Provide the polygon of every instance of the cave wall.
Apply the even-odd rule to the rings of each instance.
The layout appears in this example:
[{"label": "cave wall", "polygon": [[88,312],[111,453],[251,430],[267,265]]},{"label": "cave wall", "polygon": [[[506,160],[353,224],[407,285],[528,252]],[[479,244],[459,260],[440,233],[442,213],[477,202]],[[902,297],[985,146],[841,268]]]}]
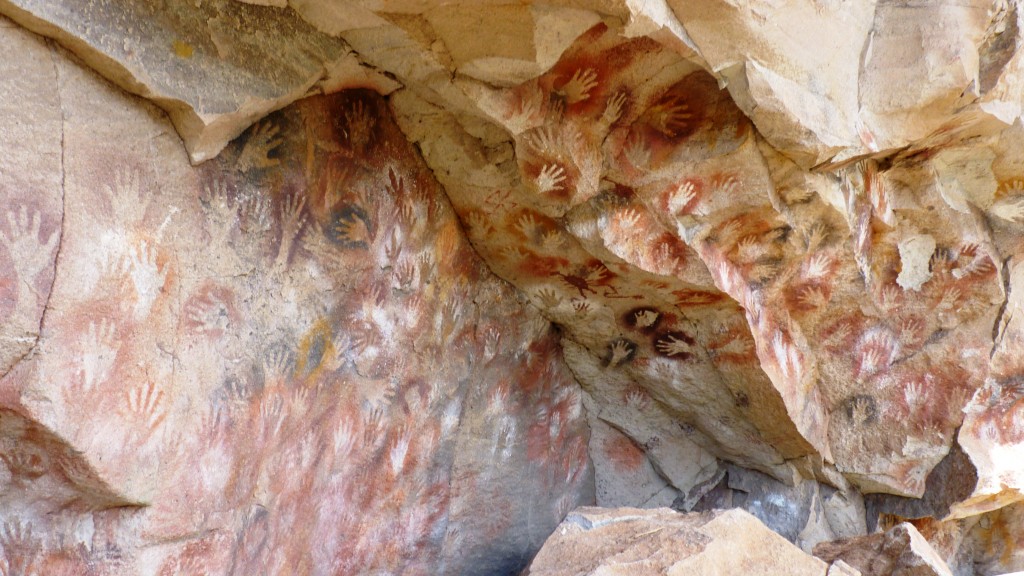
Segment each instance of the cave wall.
[{"label": "cave wall", "polygon": [[105,0],[77,8],[55,0],[0,0],[0,29],[13,56],[0,64],[0,191],[0,412],[2,556],[8,571],[147,573],[243,573],[514,573],[524,566],[567,513],[581,503],[700,510],[741,507],[804,550],[909,520],[957,575],[1022,569],[1019,514],[1023,492],[1018,240],[1024,209],[1018,3],[781,3],[565,1],[549,3],[290,0],[283,2]]},{"label": "cave wall", "polygon": [[260,121],[213,160],[193,168],[163,112],[108,85],[61,49],[4,21],[4,45],[18,49],[20,83],[5,82],[3,101],[21,111],[3,116],[9,165],[2,175],[4,344],[0,535],[4,574],[102,574],[397,573],[508,573],[524,565],[567,511],[594,498],[581,391],[563,360],[555,330],[476,257],[438,183],[394,123],[387,100],[367,89],[310,98]]}]

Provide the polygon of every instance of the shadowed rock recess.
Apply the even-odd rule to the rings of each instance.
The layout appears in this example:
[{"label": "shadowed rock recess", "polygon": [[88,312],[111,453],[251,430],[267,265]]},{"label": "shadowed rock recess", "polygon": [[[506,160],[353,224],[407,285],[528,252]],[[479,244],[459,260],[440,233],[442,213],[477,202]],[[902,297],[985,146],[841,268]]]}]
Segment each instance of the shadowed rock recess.
[{"label": "shadowed rock recess", "polygon": [[1024,571],[1024,9],[1021,0],[962,1],[490,0],[0,0],[0,444],[0,576],[766,574],[972,576]]}]

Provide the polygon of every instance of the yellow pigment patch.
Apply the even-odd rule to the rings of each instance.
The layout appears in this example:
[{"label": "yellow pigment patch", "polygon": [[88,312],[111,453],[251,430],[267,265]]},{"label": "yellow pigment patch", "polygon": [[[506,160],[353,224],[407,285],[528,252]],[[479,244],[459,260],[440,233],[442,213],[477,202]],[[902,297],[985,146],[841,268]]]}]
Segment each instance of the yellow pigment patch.
[{"label": "yellow pigment patch", "polygon": [[181,40],[175,40],[172,45],[173,51],[178,57],[187,59],[192,58],[194,51],[193,46]]},{"label": "yellow pigment patch", "polygon": [[323,367],[324,361],[334,357],[336,353],[333,344],[332,334],[329,324],[324,320],[319,320],[301,339],[298,346],[296,362],[296,377],[306,377],[312,379],[316,377]]}]

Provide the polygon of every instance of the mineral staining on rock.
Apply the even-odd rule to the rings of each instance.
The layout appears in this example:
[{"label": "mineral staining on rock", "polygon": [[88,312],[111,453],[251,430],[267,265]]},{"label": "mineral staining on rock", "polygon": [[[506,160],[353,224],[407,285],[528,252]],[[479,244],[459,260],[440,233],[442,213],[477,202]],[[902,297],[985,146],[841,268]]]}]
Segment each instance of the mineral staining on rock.
[{"label": "mineral staining on rock", "polygon": [[946,563],[912,524],[902,523],[883,533],[818,545],[814,552],[816,556],[830,562],[842,561],[865,576],[896,574],[931,576],[953,576]]},{"label": "mineral staining on rock", "polygon": [[[440,187],[392,121],[385,99],[365,89],[312,99],[261,120],[213,161],[192,169],[167,123],[146,106],[113,90],[37,39],[26,39],[23,48],[39,53],[51,77],[42,94],[57,92],[56,127],[64,173],[52,186],[26,189],[4,181],[4,247],[5,277],[31,288],[23,317],[44,304],[52,276],[53,290],[33,353],[19,356],[0,384],[7,407],[0,414],[3,443],[3,559],[16,573],[83,574],[94,564],[124,575],[143,573],[149,566],[168,574],[288,572],[298,567],[320,573],[415,572],[493,573],[523,565],[568,510],[587,500],[590,469],[581,395],[558,350],[557,335],[506,285],[492,276],[471,250]],[[25,34],[5,26],[2,33],[20,42]],[[41,124],[39,137],[44,143],[52,126]],[[55,273],[53,263],[56,240],[62,243]],[[37,91],[10,95],[31,100]]]},{"label": "mineral staining on rock", "polygon": [[[550,72],[526,84],[483,94],[482,107],[514,136],[516,168],[486,194],[475,183],[493,177],[486,166],[467,166],[467,173],[444,181],[475,245],[494,270],[524,291],[549,319],[563,326],[574,347],[568,356],[587,391],[608,387],[598,381],[618,381],[619,393],[597,392],[600,404],[620,403],[632,386],[656,400],[641,419],[670,422],[660,437],[677,436],[680,422],[694,429],[696,442],[717,456],[790,479],[793,465],[808,455],[831,463],[861,490],[920,496],[926,475],[944,455],[962,418],[961,410],[985,377],[964,367],[965,359],[986,353],[1003,296],[996,257],[977,222],[948,205],[934,189],[927,165],[881,171],[872,163],[831,176],[807,174],[765,143],[710,76],[646,39],[628,40],[601,24],[571,46]],[[421,142],[452,128],[422,105],[399,99],[399,109],[409,117],[410,131]],[[447,156],[421,143],[438,172]]]},{"label": "mineral staining on rock", "polygon": [[[461,178],[442,179],[477,248],[494,270],[524,291],[548,318],[566,328],[567,355],[577,374],[602,405],[620,404],[632,393],[644,407],[631,421],[661,427],[655,435],[669,444],[694,441],[713,452],[782,476],[791,475],[784,461],[812,453],[812,448],[786,415],[784,400],[758,365],[755,346],[739,305],[719,290],[700,257],[677,232],[677,225],[654,207],[670,205],[681,214],[710,200],[715,186],[738,192],[740,176],[715,170],[716,157],[749,154],[754,148],[749,124],[707,75],[647,39],[623,41],[618,32],[600,24],[573,45],[551,71],[533,82],[482,96],[484,108],[515,135],[516,170],[484,195],[474,184],[489,177],[487,166],[470,166]],[[442,161],[445,153],[423,142],[446,131],[436,115],[405,99],[396,104],[410,123],[430,124],[410,130],[424,149],[428,163]],[[680,173],[680,166],[706,165],[707,174]],[[685,492],[693,483],[676,487]]]},{"label": "mineral staining on rock", "polygon": [[99,1],[84,7],[49,0],[3,0],[0,11],[31,30],[59,38],[67,48],[126,90],[151,99],[166,111],[181,136],[192,160],[199,162],[215,157],[230,140],[263,116],[321,89],[336,90],[345,87],[373,87],[385,93],[397,85],[362,65],[343,41],[322,33],[293,13],[231,1],[201,2]]},{"label": "mineral staining on rock", "polygon": [[0,187],[4,192],[4,209],[0,224],[0,374],[5,374],[36,345],[43,313],[53,282],[54,264],[61,235],[62,203],[60,191],[62,182],[61,129],[62,118],[54,86],[57,80],[46,51],[36,49],[37,39],[5,20],[0,22],[0,28],[10,49],[25,54],[24,59],[5,59],[1,66],[4,77],[21,77],[19,86],[5,86],[5,96],[0,103],[0,116],[12,120],[22,116],[33,118],[32,124],[6,121],[0,139],[4,149],[19,152],[0,155]]},{"label": "mineral staining on rock", "polygon": [[169,114],[189,156],[158,111],[88,75],[60,49],[3,20],[0,30],[13,48],[0,102],[0,196],[0,481],[4,482],[1,568],[77,571],[85,562],[124,571],[366,573],[512,573],[520,569],[577,503],[705,510],[738,506],[803,549],[877,529],[856,554],[812,570],[855,574],[860,557],[880,559],[879,535],[928,553],[934,574],[1021,570],[1019,502],[1022,496],[1019,224],[1024,215],[1019,46],[1022,14],[1015,2],[918,5],[827,2],[733,6],[717,2],[434,3],[171,1],[158,13],[148,0],[95,3],[82,10],[43,0],[0,0],[0,11],[59,42],[121,87],[150,98]]}]

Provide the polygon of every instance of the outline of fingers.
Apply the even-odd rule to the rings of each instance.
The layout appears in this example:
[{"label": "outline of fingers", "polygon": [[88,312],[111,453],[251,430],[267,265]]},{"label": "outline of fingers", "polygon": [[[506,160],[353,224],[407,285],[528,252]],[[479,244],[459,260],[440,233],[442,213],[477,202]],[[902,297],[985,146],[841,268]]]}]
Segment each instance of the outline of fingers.
[{"label": "outline of fingers", "polygon": [[602,122],[610,126],[620,119],[627,99],[626,93],[622,91],[616,93],[608,99],[605,109],[602,115]]},{"label": "outline of fingers", "polygon": [[587,100],[590,96],[590,91],[598,86],[596,69],[590,68],[585,69],[577,69],[569,81],[561,87],[561,91],[565,96],[568,103],[573,104]]},{"label": "outline of fingers", "polygon": [[219,330],[223,330],[230,326],[231,322],[227,305],[221,298],[214,294],[210,294],[190,305],[188,313],[188,317],[201,333],[212,333]]},{"label": "outline of fingers", "polygon": [[671,194],[670,204],[673,208],[673,213],[683,210],[697,195],[695,186],[693,182],[687,180],[677,186]]},{"label": "outline of fingers", "polygon": [[288,227],[296,229],[301,228],[305,220],[306,216],[303,211],[306,200],[305,196],[296,192],[291,195],[286,199],[282,209],[282,215]]},{"label": "outline of fingers", "polygon": [[639,168],[645,166],[650,162],[651,156],[651,150],[642,136],[638,134],[635,138],[631,138],[624,148],[624,154],[629,162],[635,167]]},{"label": "outline of fingers", "polygon": [[542,154],[554,154],[561,145],[561,140],[559,136],[552,127],[547,126],[538,129],[529,135],[528,140],[535,153]]},{"label": "outline of fingers", "polygon": [[254,168],[262,169],[276,166],[280,164],[280,159],[268,156],[283,143],[283,138],[278,136],[281,128],[273,122],[265,122],[259,122],[254,126],[253,131],[239,155],[238,166],[244,171],[248,171]]},{"label": "outline of fingers", "polygon": [[229,185],[226,179],[216,178],[208,182],[204,187],[204,195],[208,202],[212,203],[215,202],[225,207],[230,205]]},{"label": "outline of fingers", "polygon": [[292,370],[293,361],[291,352],[282,347],[275,349],[271,349],[264,355],[263,366],[266,375],[271,378],[277,380],[284,380]]},{"label": "outline of fingers", "polygon": [[252,195],[242,203],[241,212],[242,220],[241,224],[243,231],[247,232],[256,233],[264,232],[269,230],[271,225],[270,220],[270,204],[269,199],[265,195],[257,193]]},{"label": "outline of fingers", "polygon": [[116,221],[125,224],[130,224],[140,221],[145,214],[151,197],[142,194],[141,185],[141,178],[138,170],[122,167],[117,170],[114,177],[114,183],[105,185],[104,190],[111,203]]},{"label": "outline of fingers", "polygon": [[559,190],[563,188],[563,184],[566,178],[565,171],[563,167],[556,163],[552,163],[544,166],[535,180],[538,188],[539,192],[544,193]]},{"label": "outline of fingers", "polygon": [[684,341],[673,335],[669,335],[667,339],[661,339],[656,342],[656,346],[660,352],[669,356],[674,356],[678,354],[684,354],[689,353],[691,346]]},{"label": "outline of fingers", "polygon": [[166,265],[160,266],[157,261],[157,248],[144,239],[140,244],[129,251],[129,259],[132,271],[131,275],[137,291],[143,290],[146,276],[159,283],[156,288],[162,288],[167,274]]},{"label": "outline of fingers", "polygon": [[139,176],[136,171],[128,169],[121,169],[116,172],[113,186],[107,186],[113,200],[116,195],[117,200],[138,199],[140,195],[139,184]]},{"label": "outline of fingers", "polygon": [[7,212],[7,220],[9,227],[7,232],[0,231],[0,241],[7,245],[9,254],[14,262],[15,270],[29,282],[45,268],[50,264],[49,256],[58,244],[61,237],[61,232],[59,228],[52,230],[45,240],[40,240],[40,234],[42,227],[42,213],[37,210],[30,210],[28,206],[22,205],[17,209],[12,209]]}]

